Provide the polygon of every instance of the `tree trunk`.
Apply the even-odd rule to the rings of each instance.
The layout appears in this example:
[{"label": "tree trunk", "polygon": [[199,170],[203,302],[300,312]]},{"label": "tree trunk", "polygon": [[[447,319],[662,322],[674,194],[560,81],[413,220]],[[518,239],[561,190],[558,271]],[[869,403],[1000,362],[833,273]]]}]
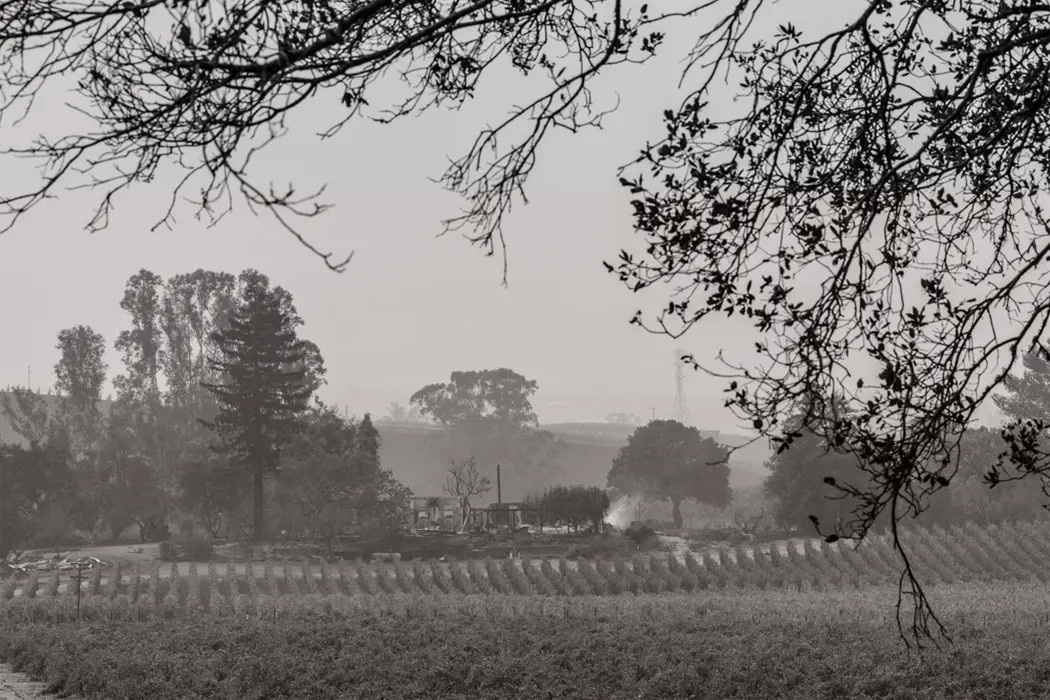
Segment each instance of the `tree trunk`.
[{"label": "tree trunk", "polygon": [[108,524],[111,531],[112,542],[115,544],[119,544],[121,535],[135,521],[124,518],[111,518]]},{"label": "tree trunk", "polygon": [[470,518],[471,511],[468,503],[462,509],[463,515],[463,519],[460,530],[464,531],[468,530],[468,525]]},{"label": "tree trunk", "polygon": [[672,503],[673,507],[672,514],[673,522],[676,529],[682,529],[683,525],[683,518],[680,507],[682,502],[680,498],[672,498]]},{"label": "tree trunk", "polygon": [[254,473],[253,496],[253,537],[256,542],[263,542],[266,536],[264,498],[265,500],[264,481],[264,474],[261,466],[256,468]]}]

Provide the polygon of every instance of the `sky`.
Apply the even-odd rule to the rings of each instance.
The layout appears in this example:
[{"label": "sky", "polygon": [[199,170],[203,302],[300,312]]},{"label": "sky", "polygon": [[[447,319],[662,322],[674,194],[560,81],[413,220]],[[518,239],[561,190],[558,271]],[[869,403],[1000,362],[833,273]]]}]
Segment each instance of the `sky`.
[{"label": "sky", "polygon": [[[426,384],[447,380],[452,371],[510,367],[540,384],[533,403],[541,423],[602,420],[615,411],[646,417],[671,417],[675,388],[674,352],[678,347],[708,362],[720,348],[732,357],[754,341],[734,323],[716,320],[679,340],[649,334],[628,322],[637,309],[655,310],[663,296],[641,301],[601,267],[624,247],[637,249],[639,238],[632,230],[629,193],[617,183],[616,167],[632,159],[647,139],[660,137],[662,110],[677,105],[681,59],[694,28],[677,33],[659,59],[642,66],[621,66],[596,84],[595,97],[602,104],[621,103],[602,131],[554,134],[544,145],[528,189],[529,205],[516,204],[505,226],[509,260],[508,287],[501,286],[502,260],[482,253],[458,236],[437,237],[441,220],[459,213],[459,200],[428,179],[440,177],[447,158],[464,153],[479,128],[503,116],[519,94],[520,83],[501,73],[482,83],[479,98],[459,112],[433,112],[384,126],[357,120],[325,143],[315,133],[340,117],[337,93],[325,94],[300,108],[289,135],[259,161],[257,171],[282,184],[291,178],[302,192],[327,183],[326,198],[336,208],[299,227],[318,248],[355,255],[344,274],[331,273],[266,215],[255,216],[241,204],[214,228],[194,219],[190,205],[179,205],[174,230],[150,230],[168,204],[172,173],[119,198],[109,229],[92,235],[83,231],[98,193],[63,192],[0,237],[0,292],[4,300],[3,339],[0,343],[0,385],[24,385],[30,367],[32,388],[52,385],[56,335],[64,327],[88,324],[107,338],[111,376],[119,372],[119,356],[111,345],[128,321],[119,305],[126,279],[144,267],[164,277],[201,268],[234,272],[254,267],[291,292],[305,324],[300,333],[320,346],[329,373],[320,397],[355,414],[385,415],[390,402],[408,403],[409,395]],[[723,405],[724,381],[688,371],[685,389],[692,422],[699,428],[743,433],[737,419]],[[783,0],[768,7],[766,29],[784,21],[829,28],[843,24],[851,4]],[[72,117],[54,94],[28,125],[0,130],[0,146],[34,132],[60,133]],[[0,169],[0,186],[10,191],[30,174],[27,163],[5,160]]]}]

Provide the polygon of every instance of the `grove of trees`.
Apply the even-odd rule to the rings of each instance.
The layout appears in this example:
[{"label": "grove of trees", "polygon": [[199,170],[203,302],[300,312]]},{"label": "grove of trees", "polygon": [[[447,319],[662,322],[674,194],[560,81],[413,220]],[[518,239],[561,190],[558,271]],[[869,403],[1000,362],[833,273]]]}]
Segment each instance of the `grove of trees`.
[{"label": "grove of trees", "polygon": [[268,539],[278,531],[314,535],[331,548],[334,537],[349,528],[380,535],[394,533],[406,524],[410,493],[379,463],[379,436],[368,415],[358,421],[339,414],[313,396],[324,377],[324,363],[319,348],[296,334],[301,322],[290,294],[253,269],[235,276],[201,270],[165,280],[145,269],[130,278],[120,305],[131,317],[130,328],[120,333],[114,345],[123,354],[123,372],[114,378],[115,399],[104,402],[101,395],[107,376],[104,339],[87,325],[64,329],[58,334],[55,396],[43,396],[21,388],[1,395],[2,410],[26,445],[2,445],[0,548],[69,543],[74,531],[107,533],[114,541],[134,524],[143,539],[164,538],[170,520],[187,513],[214,538],[222,534]]},{"label": "grove of trees", "polygon": [[[774,502],[773,518],[780,527],[812,532],[813,519],[833,531],[848,531],[854,527],[861,501],[858,495],[871,490],[870,474],[863,469],[855,456],[834,450],[827,440],[804,427],[806,412],[822,411],[819,398],[798,402],[793,413],[785,422],[785,428],[795,433],[790,447],[777,452],[765,463],[770,472],[764,482],[764,493]],[[925,525],[974,523],[984,525],[1026,521],[1045,516],[1046,489],[1033,489],[1031,483],[1022,481],[1020,472],[1001,457],[1012,449],[1009,433],[984,426],[967,428],[959,439],[952,488],[934,493],[922,504],[920,520]],[[1046,415],[1050,390],[1050,364],[1035,354],[1023,359],[1027,370],[1023,376],[1007,378],[1004,392],[994,398],[1008,420]],[[873,523],[878,527],[890,526],[890,518],[885,513]],[[847,411],[848,407],[842,401],[832,400],[833,411]],[[938,465],[930,465],[930,472],[934,473]]]}]

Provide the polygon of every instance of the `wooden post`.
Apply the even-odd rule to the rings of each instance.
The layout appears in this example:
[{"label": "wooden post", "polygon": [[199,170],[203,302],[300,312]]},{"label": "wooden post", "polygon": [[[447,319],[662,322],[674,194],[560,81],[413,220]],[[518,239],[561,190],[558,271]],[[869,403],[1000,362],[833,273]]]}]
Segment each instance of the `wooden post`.
[{"label": "wooden post", "polygon": [[81,584],[87,577],[83,575],[83,568],[85,564],[79,562],[74,565],[78,574],[71,578],[76,581],[77,591],[77,599],[76,603],[77,607],[77,620],[80,621],[81,617],[80,607],[81,597]]}]

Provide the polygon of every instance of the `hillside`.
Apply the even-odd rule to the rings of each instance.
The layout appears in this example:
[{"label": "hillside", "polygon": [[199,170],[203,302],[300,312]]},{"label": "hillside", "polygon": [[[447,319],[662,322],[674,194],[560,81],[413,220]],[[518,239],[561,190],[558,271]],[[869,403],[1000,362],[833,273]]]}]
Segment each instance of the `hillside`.
[{"label": "hillside", "polygon": [[[541,429],[552,431],[564,444],[560,460],[561,472],[552,479],[554,484],[577,484],[605,486],[608,472],[619,449],[625,444],[634,427],[579,423],[540,425]],[[437,495],[441,493],[448,456],[442,455],[433,448],[434,429],[423,426],[379,424],[378,429],[382,439],[380,452],[383,465],[392,471],[396,477],[418,495]],[[769,451],[756,443],[742,449],[731,458],[731,487],[740,488],[760,484],[765,472],[763,464]],[[506,480],[503,486],[503,499],[513,501],[522,499],[529,490]],[[736,435],[720,435],[714,433],[723,444],[734,446],[745,444],[749,438]]]}]

